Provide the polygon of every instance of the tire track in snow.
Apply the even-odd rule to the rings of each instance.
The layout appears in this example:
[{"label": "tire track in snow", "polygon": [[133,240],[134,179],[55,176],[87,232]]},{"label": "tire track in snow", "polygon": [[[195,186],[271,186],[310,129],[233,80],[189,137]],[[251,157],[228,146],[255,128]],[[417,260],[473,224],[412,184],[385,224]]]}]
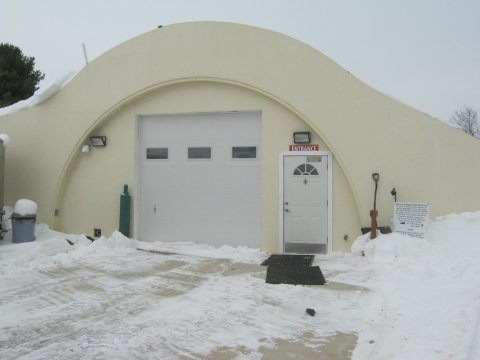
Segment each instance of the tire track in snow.
[{"label": "tire track in snow", "polygon": [[[323,287],[311,287],[265,284],[265,268],[252,265],[236,264],[229,260],[218,260],[169,256],[136,252],[126,254],[97,256],[69,261],[69,267],[75,270],[68,271],[60,264],[45,271],[32,271],[18,276],[16,284],[9,283],[9,302],[0,305],[0,325],[4,310],[13,305],[33,309],[38,305],[38,313],[23,313],[17,310],[17,325],[0,331],[0,359],[43,359],[47,358],[70,359],[101,358],[130,359],[182,359],[201,358],[210,354],[221,354],[224,348],[237,356],[245,351],[254,353],[259,346],[270,346],[278,341],[295,341],[305,333],[309,333],[308,348],[316,348],[333,329],[352,334],[359,329],[364,320],[363,315],[357,311],[365,306],[369,297],[358,289],[336,289],[334,283]],[[307,305],[317,309],[318,315],[313,318],[304,313]]]},{"label": "tire track in snow", "polygon": [[[12,305],[27,310],[25,314],[26,322],[19,318],[16,326],[5,328],[0,335],[0,354],[3,359],[13,359],[29,354],[35,358],[35,353],[40,355],[45,348],[54,347],[66,348],[70,346],[79,347],[76,343],[95,334],[101,324],[106,322],[122,324],[123,319],[149,309],[158,293],[148,293],[149,289],[165,288],[168,283],[160,276],[155,275],[160,268],[167,277],[189,264],[183,262],[169,263],[160,261],[158,255],[153,255],[154,259],[147,259],[143,253],[138,259],[143,261],[143,266],[148,273],[125,270],[111,273],[98,268],[98,263],[91,267],[86,264],[72,268],[60,268],[35,272],[23,281],[12,283],[3,280],[5,290],[0,299],[0,312]],[[177,289],[166,293],[170,296],[176,296],[182,292]],[[185,284],[185,288],[191,288],[193,284]],[[194,282],[201,282],[201,278],[197,277]],[[136,263],[129,257],[130,264]],[[177,283],[183,280],[177,277]],[[88,287],[87,297],[84,293]]]}]

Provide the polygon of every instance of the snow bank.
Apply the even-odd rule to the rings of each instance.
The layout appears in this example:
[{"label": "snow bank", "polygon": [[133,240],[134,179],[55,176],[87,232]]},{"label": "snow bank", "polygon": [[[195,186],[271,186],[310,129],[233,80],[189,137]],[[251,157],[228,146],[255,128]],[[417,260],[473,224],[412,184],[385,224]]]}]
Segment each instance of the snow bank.
[{"label": "snow bank", "polygon": [[32,215],[36,215],[37,209],[37,205],[34,201],[26,199],[21,199],[16,202],[16,203],[13,210],[14,214],[21,215],[19,216]]},{"label": "snow bank", "polygon": [[77,260],[92,257],[116,256],[116,254],[123,253],[137,249],[137,241],[127,238],[120,233],[116,231],[108,238],[102,237],[93,242],[84,235],[70,235],[50,230],[46,224],[38,224],[35,229],[36,240],[31,242],[19,243],[13,243],[10,241],[11,237],[11,231],[8,235],[0,244],[0,274],[12,274],[35,270],[45,270],[58,265],[67,265]]},{"label": "snow bank", "polygon": [[118,231],[114,231],[111,236],[107,238],[103,236],[93,242],[91,246],[91,250],[95,252],[108,252],[112,251],[116,249],[136,249],[138,245],[138,241],[128,238]]},{"label": "snow bank", "polygon": [[[71,246],[64,237],[54,237],[40,241],[36,241],[22,243],[5,245],[1,247],[0,256],[0,274],[13,274],[26,272],[34,270],[47,269],[62,263],[68,263],[68,259],[64,255],[69,252],[74,250],[76,247]],[[84,242],[81,246],[85,246]]]},{"label": "snow bank", "polygon": [[454,214],[437,219],[429,225],[428,240],[413,238],[396,233],[383,235],[374,240],[370,240],[368,235],[359,237],[352,246],[352,253],[364,259],[364,271],[369,277],[369,286],[374,290],[376,298],[368,309],[364,310],[374,325],[366,325],[360,335],[353,359],[375,358],[410,359],[442,359],[467,357],[469,349],[476,349],[480,325],[477,320],[480,307],[480,287],[477,282],[480,277],[480,212],[458,215]]},{"label": "snow bank", "polygon": [[427,240],[423,239],[415,238],[397,233],[393,233],[389,234],[380,234],[376,239],[372,240],[370,238],[370,234],[363,235],[356,240],[352,246],[352,254],[371,257],[376,263],[392,264],[392,262],[411,258],[414,259],[428,251],[431,245]]}]

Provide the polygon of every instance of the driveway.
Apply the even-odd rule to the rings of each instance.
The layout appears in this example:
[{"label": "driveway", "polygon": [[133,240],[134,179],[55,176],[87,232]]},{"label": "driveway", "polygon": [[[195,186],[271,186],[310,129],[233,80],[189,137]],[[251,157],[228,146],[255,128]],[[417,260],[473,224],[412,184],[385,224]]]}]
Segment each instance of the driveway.
[{"label": "driveway", "polygon": [[[369,293],[362,288],[330,282],[323,286],[270,285],[265,283],[266,269],[256,263],[165,252],[140,251],[130,247],[117,247],[100,251],[90,247],[52,256],[48,262],[25,269],[11,268],[0,277],[0,358],[5,359],[253,359],[310,359],[314,358],[349,359],[357,341],[356,334],[363,321],[358,310],[368,303]],[[305,308],[313,308],[317,311],[314,318],[306,313]],[[339,273],[323,271],[327,279]]]}]

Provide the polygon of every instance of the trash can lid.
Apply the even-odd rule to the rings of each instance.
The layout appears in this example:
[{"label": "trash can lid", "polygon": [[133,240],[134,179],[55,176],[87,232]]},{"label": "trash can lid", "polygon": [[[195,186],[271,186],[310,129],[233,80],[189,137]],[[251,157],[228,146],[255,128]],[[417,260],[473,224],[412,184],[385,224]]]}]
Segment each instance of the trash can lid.
[{"label": "trash can lid", "polygon": [[14,219],[36,219],[36,214],[27,214],[23,215],[23,214],[12,213],[11,218]]}]

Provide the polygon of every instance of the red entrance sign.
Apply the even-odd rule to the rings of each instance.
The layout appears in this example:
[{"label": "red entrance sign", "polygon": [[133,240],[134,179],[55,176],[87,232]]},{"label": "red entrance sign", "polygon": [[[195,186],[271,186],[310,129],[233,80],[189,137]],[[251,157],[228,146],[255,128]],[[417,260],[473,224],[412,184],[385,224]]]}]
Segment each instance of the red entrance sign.
[{"label": "red entrance sign", "polygon": [[319,145],[289,145],[289,151],[319,151]]}]

